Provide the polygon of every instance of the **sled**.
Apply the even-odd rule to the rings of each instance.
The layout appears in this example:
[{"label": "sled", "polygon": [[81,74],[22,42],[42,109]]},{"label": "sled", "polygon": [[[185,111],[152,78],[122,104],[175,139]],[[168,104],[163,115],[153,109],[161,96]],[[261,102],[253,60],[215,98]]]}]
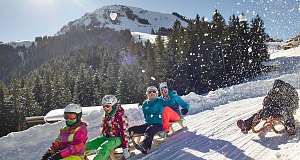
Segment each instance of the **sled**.
[{"label": "sled", "polygon": [[[279,134],[283,134],[286,130],[285,129],[286,127],[284,123],[283,117],[279,115],[277,116],[271,116],[267,118],[265,117],[262,118],[258,125],[262,122],[264,122],[262,126],[263,127],[256,127],[255,123],[259,121],[258,117],[259,117],[258,113],[254,118],[252,124],[252,132],[254,133],[258,133],[267,129],[272,129],[275,133]],[[293,111],[292,115],[295,115],[296,113],[296,111]],[[296,123],[299,121],[295,120],[295,124]]]},{"label": "sled", "polygon": [[259,116],[260,115],[256,115],[253,120],[252,127],[252,132],[254,133],[258,133],[267,129],[272,129],[275,133],[280,134],[284,133],[285,131],[285,126],[283,120],[282,116],[276,117],[271,116],[267,118],[265,117],[262,118],[260,123],[263,122],[264,122],[262,126],[263,127],[256,127],[256,122],[260,120],[258,118]]},{"label": "sled", "polygon": [[[170,132],[166,134],[166,138],[167,137],[173,136],[172,135],[177,133],[182,130],[186,129],[188,127],[183,126],[183,120],[185,119],[181,119],[173,122],[170,122],[170,129],[169,127]],[[140,144],[144,136],[144,134],[134,134],[131,136],[135,139],[132,140],[135,140],[136,143]],[[174,129],[173,125],[176,125],[174,124],[178,124],[180,128],[176,130]],[[154,140],[156,139],[160,139],[155,137],[159,137],[158,134],[155,134],[154,139]]]},{"label": "sled", "polygon": [[[108,160],[125,160],[125,158],[123,156],[123,152],[121,147],[119,148],[115,148],[115,149],[111,151],[110,156],[110,157],[106,159]],[[91,156],[96,154],[96,150],[92,151],[88,153],[85,154],[86,157]],[[135,154],[134,152],[130,152],[130,156],[129,158],[135,155]]]}]

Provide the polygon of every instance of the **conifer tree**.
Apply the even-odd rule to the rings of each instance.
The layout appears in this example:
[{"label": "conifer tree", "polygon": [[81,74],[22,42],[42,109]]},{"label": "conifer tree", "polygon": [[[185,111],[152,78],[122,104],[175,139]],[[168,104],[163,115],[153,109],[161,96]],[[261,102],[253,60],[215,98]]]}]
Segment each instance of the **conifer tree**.
[{"label": "conifer tree", "polygon": [[252,57],[249,57],[250,65],[251,67],[252,77],[257,75],[260,72],[261,68],[261,63],[269,59],[269,55],[267,49],[266,43],[267,39],[267,35],[265,32],[264,23],[260,16],[258,15],[256,15],[256,16],[251,22],[250,34],[251,38],[251,47],[250,56]]}]

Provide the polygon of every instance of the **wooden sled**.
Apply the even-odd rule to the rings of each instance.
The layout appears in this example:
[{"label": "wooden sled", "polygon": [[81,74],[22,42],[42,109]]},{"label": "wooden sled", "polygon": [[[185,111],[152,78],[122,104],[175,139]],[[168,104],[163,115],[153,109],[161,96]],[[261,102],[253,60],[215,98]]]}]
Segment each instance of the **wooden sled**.
[{"label": "wooden sled", "polygon": [[[154,136],[153,142],[151,148],[155,148],[155,147],[160,145],[162,143],[166,142],[170,140],[170,136],[174,135],[182,130],[188,128],[183,126],[183,119],[180,119],[180,120],[172,122],[170,122],[170,131],[166,137],[165,138],[161,138],[157,135]],[[131,142],[129,145],[130,150],[132,150],[134,147],[134,143],[138,143],[139,144],[141,143],[144,137],[144,134],[133,134],[131,137]],[[123,154],[121,148],[116,148],[110,154],[110,158],[109,156],[108,160],[122,160]],[[175,130],[172,126],[176,124],[178,124],[180,127],[180,129]],[[97,152],[91,152],[87,154],[85,155],[88,156],[95,154]],[[131,156],[130,157],[134,156],[135,154],[134,152],[130,152]]]},{"label": "wooden sled", "polygon": [[[265,130],[269,128],[273,130],[273,131],[278,134],[282,134],[287,131],[285,130],[286,126],[285,127],[284,121],[282,116],[276,116],[278,117],[271,116],[268,118],[264,117],[260,120],[265,123],[263,125],[263,126],[259,128],[257,128],[255,124],[259,121],[258,117],[259,117],[258,113],[254,118],[252,124],[252,132],[254,133],[258,133]],[[292,115],[296,115],[296,110],[293,110],[292,113]],[[299,121],[295,119],[295,124],[299,123],[297,122]]]},{"label": "wooden sled", "polygon": [[[257,128],[255,124],[260,120],[258,119],[259,115],[256,115],[254,119],[253,118],[252,128],[252,132],[254,133],[258,133],[267,129],[270,128],[276,133],[279,134],[281,134],[285,132],[285,126],[282,117],[275,117],[271,116],[268,118],[263,117],[259,123],[264,122],[264,124],[260,127]],[[280,127],[281,126],[283,127]]]},{"label": "wooden sled", "polygon": [[[170,122],[170,129],[169,127],[170,132],[167,134],[167,138],[168,137],[174,134],[179,131],[184,130],[182,129],[186,129],[187,128],[183,126],[183,120],[185,119],[180,119],[180,120],[172,122]],[[144,134],[133,134],[132,139],[133,140],[137,143],[140,144],[142,141],[144,137]],[[173,127],[173,125],[174,125],[177,124],[180,126],[180,129],[175,130]],[[154,143],[156,139],[160,139],[155,137],[160,137],[156,134],[154,137]]]}]

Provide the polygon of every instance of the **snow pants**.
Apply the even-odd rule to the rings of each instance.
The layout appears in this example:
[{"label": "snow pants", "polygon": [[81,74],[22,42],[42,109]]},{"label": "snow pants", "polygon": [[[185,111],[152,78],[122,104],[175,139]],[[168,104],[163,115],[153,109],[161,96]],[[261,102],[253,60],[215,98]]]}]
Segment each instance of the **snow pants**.
[{"label": "snow pants", "polygon": [[169,130],[170,124],[170,122],[174,122],[175,121],[180,120],[180,115],[172,109],[170,107],[166,106],[163,111],[162,116],[163,119],[162,120],[163,125],[162,130],[166,130],[165,131]]},{"label": "snow pants", "polygon": [[113,150],[121,145],[121,138],[119,137],[109,137],[101,136],[87,142],[86,145],[86,150],[97,150],[96,157],[95,155],[94,160],[106,160],[110,155],[111,151],[113,151]]},{"label": "snow pants", "polygon": [[162,130],[162,125],[160,124],[153,124],[151,125],[145,124],[142,125],[130,127],[128,130],[130,134],[132,132],[135,134],[145,134],[145,138],[142,143],[143,147],[147,148],[145,149],[150,149],[152,144],[153,138],[156,133]]},{"label": "snow pants", "polygon": [[[244,121],[245,123],[245,125],[248,131],[252,129],[252,124],[253,120],[258,113],[259,115],[259,120],[263,118],[263,117],[278,116],[282,116],[285,126],[287,126],[295,128],[295,122],[294,117],[292,113],[294,111],[289,110],[287,107],[278,109],[279,108],[266,107],[260,110],[249,118]],[[258,120],[257,124],[255,124],[256,126],[259,122]]]}]

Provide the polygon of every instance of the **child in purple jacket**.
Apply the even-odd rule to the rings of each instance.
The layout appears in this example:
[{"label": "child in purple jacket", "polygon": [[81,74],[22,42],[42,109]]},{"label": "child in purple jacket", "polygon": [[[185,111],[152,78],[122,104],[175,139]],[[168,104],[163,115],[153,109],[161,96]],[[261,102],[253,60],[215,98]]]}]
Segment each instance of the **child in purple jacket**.
[{"label": "child in purple jacket", "polygon": [[52,145],[44,155],[43,154],[42,160],[57,160],[61,159],[66,160],[80,160],[85,159],[84,154],[84,153],[86,146],[86,142],[88,138],[87,133],[87,125],[86,123],[81,121],[82,114],[82,110],[80,106],[76,104],[70,104],[65,108],[64,113],[64,118],[66,121],[66,126],[62,127],[59,134],[57,138],[52,144]]}]

